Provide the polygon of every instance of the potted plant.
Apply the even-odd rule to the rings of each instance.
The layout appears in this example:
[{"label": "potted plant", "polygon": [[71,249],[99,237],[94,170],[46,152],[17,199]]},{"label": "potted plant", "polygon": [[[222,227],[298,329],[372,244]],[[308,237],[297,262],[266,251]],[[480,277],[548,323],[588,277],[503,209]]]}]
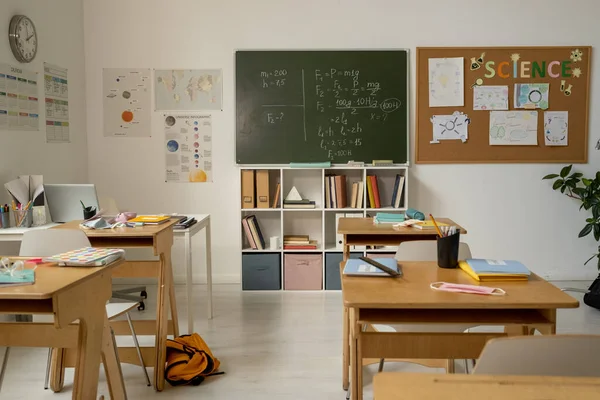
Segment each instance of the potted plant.
[{"label": "potted plant", "polygon": [[[579,233],[579,238],[584,237],[592,233],[597,243],[600,242],[600,171],[596,172],[594,179],[583,177],[582,173],[577,172],[571,173],[572,165],[569,165],[562,168],[559,174],[550,174],[543,177],[543,179],[550,179],[554,180],[552,187],[555,191],[560,190],[560,192],[571,198],[578,200],[581,203],[580,208],[590,212],[591,216],[586,219],[586,224]],[[600,275],[592,284],[584,297],[584,302],[590,306],[600,309]],[[598,268],[600,271],[600,245],[598,245],[598,252],[590,257],[584,264],[585,265],[596,258]]]}]

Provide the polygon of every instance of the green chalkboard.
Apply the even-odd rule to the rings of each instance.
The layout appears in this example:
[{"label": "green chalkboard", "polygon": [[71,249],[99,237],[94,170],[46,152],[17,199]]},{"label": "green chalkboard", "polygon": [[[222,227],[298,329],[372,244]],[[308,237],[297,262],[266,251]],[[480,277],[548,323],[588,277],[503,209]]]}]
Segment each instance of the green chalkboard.
[{"label": "green chalkboard", "polygon": [[396,163],[408,162],[408,50],[352,50],[268,51],[236,51],[236,163],[241,164],[284,164],[292,162],[321,162],[344,163],[350,160],[368,162],[374,160],[392,160]]}]

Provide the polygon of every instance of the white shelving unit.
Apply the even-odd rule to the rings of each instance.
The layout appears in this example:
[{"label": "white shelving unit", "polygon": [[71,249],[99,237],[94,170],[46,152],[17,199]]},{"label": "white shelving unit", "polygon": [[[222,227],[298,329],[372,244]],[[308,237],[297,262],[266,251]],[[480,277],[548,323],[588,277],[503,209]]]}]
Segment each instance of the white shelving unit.
[{"label": "white shelving unit", "polygon": [[[325,266],[327,253],[342,253],[342,246],[336,244],[336,214],[356,214],[362,217],[375,216],[377,212],[404,213],[408,206],[409,187],[408,182],[408,165],[396,165],[387,167],[366,166],[362,167],[336,166],[329,168],[299,168],[264,166],[240,166],[240,177],[242,170],[269,170],[270,202],[272,204],[277,183],[282,183],[278,208],[241,208],[241,218],[250,215],[256,215],[267,249],[263,250],[253,250],[250,246],[241,223],[240,230],[242,247],[241,254],[279,254],[281,290],[284,290],[284,264],[285,254],[303,253],[308,254],[322,254],[322,264],[323,282],[321,290],[325,290]],[[325,177],[330,174],[344,175],[346,177],[347,199],[350,204],[352,182],[362,181],[364,188],[362,205],[367,205],[367,175],[376,175],[380,196],[381,208],[325,208]],[[311,240],[316,240],[318,245],[317,250],[283,250],[283,236],[292,234],[301,235],[309,235]],[[316,209],[297,209],[283,208],[283,201],[294,185],[303,198],[315,201]],[[400,208],[392,208],[391,203],[396,174],[405,176]],[[371,253],[395,253],[397,248],[356,249],[351,251],[364,255]],[[278,236],[280,240],[280,247],[276,249],[269,248],[271,236]]]}]

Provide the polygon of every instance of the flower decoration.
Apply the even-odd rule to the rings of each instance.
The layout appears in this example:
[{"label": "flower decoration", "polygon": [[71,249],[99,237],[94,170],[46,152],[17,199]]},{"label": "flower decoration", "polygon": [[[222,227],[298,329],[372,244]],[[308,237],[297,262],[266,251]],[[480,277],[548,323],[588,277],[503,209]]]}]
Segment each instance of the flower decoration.
[{"label": "flower decoration", "polygon": [[574,49],[576,50],[571,51],[571,55],[570,57],[573,62],[583,61],[582,60],[582,56],[583,54],[581,50],[577,49]]},{"label": "flower decoration", "polygon": [[574,77],[578,78],[582,75],[582,71],[581,68],[578,67],[573,69],[572,74]]},{"label": "flower decoration", "polygon": [[510,57],[513,62],[517,62],[520,58],[520,54],[516,53],[513,53]]}]

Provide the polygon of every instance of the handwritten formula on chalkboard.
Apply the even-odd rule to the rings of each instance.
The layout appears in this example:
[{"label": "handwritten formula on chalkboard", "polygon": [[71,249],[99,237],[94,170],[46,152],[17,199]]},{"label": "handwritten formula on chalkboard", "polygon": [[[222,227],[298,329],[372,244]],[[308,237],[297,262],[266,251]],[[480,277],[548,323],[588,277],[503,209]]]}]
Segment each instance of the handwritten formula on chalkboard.
[{"label": "handwritten formula on chalkboard", "polygon": [[339,163],[351,160],[368,162],[374,159],[390,159],[402,164],[407,161],[407,51],[243,51],[236,53],[236,104],[237,110],[236,159],[239,164],[279,164],[293,162],[310,162],[329,161]]}]

